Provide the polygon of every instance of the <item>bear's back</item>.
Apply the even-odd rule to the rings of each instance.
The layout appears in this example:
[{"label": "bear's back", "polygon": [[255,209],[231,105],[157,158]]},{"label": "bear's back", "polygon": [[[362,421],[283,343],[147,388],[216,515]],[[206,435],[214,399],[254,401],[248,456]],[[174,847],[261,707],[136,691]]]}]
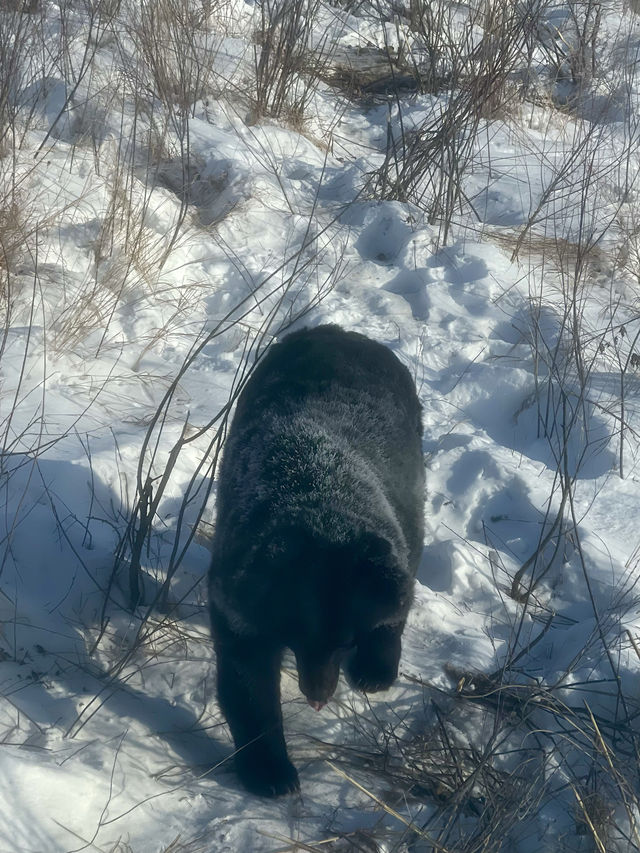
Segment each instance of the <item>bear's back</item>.
[{"label": "bear's back", "polygon": [[421,452],[421,426],[420,407],[410,373],[387,347],[336,326],[320,326],[291,334],[278,344],[272,345],[253,372],[239,398],[223,456],[218,497],[217,546],[225,551],[243,549],[249,536],[256,546],[285,523],[319,532],[324,540],[339,544],[357,531],[378,532],[396,544],[408,572],[414,572],[422,541],[422,496],[424,477]]},{"label": "bear's back", "polygon": [[335,325],[323,325],[310,329],[303,329],[289,335],[280,342],[271,346],[252,374],[238,401],[234,422],[242,421],[246,414],[251,419],[256,417],[255,408],[261,409],[289,405],[313,395],[328,395],[335,386],[375,394],[379,392],[390,393],[418,434],[422,431],[419,405],[410,373],[389,348],[354,332],[346,331]]}]

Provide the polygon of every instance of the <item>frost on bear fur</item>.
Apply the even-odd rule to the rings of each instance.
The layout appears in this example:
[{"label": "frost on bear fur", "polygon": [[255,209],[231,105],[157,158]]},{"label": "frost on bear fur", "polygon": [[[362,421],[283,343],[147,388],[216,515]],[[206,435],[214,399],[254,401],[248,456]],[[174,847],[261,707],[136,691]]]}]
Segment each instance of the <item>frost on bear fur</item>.
[{"label": "frost on bear fur", "polygon": [[226,443],[219,479],[216,527],[210,576],[210,607],[217,662],[218,699],[236,744],[236,769],[247,790],[273,797],[299,789],[298,774],[287,756],[280,703],[280,666],[283,649],[288,646],[296,656],[300,690],[314,708],[321,709],[336,689],[341,664],[352,687],[367,693],[387,689],[397,677],[401,640],[423,542],[424,467],[422,457],[420,407],[410,373],[387,347],[333,325],[298,331],[269,348],[241,393]]}]

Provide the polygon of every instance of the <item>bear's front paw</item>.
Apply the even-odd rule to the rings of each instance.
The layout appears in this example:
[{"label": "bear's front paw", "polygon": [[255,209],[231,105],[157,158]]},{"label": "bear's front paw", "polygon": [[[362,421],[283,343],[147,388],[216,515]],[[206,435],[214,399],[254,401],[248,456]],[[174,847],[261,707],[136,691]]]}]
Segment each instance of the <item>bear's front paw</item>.
[{"label": "bear's front paw", "polygon": [[349,682],[354,689],[366,693],[383,691],[389,689],[397,678],[398,664],[396,660],[387,658],[377,658],[369,655],[356,653],[346,667],[346,673]]},{"label": "bear's front paw", "polygon": [[277,797],[292,793],[298,792],[300,788],[298,775],[294,766],[287,758],[277,759],[271,756],[244,754],[242,749],[237,754],[235,759],[237,772],[244,787],[251,793],[259,796],[270,797]]}]

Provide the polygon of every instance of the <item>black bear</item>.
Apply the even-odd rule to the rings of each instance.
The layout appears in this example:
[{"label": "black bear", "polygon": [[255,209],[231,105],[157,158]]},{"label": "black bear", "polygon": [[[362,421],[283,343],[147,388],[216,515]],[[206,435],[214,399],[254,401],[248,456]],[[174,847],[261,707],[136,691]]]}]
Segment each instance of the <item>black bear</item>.
[{"label": "black bear", "polygon": [[273,797],[299,789],[298,774],[287,756],[280,703],[280,666],[284,647],[295,653],[301,691],[317,711],[333,696],[342,663],[351,686],[366,693],[387,689],[397,677],[402,633],[411,602],[414,579],[423,546],[424,467],[421,450],[421,409],[410,373],[388,348],[361,335],[328,325],[294,332],[269,348],[241,392],[227,439],[219,475],[217,518],[210,575],[210,606],[217,665],[218,700],[234,737],[236,769],[245,787],[252,793]]}]

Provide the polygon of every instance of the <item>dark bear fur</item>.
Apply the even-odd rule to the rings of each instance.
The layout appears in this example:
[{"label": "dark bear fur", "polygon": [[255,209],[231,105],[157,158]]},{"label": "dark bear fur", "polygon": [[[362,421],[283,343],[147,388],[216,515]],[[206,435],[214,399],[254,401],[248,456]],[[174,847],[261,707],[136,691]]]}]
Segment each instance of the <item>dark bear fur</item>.
[{"label": "dark bear fur", "polygon": [[269,348],[240,395],[227,440],[220,472],[210,585],[211,618],[218,665],[218,698],[236,743],[236,770],[250,792],[273,797],[299,789],[297,772],[287,757],[280,703],[280,667],[283,648],[289,647],[296,656],[300,690],[317,710],[334,694],[342,662],[351,685],[365,693],[387,689],[397,677],[402,632],[411,602],[414,579],[423,544],[424,467],[421,454],[421,410],[410,373],[387,347],[333,325],[295,332]]}]

